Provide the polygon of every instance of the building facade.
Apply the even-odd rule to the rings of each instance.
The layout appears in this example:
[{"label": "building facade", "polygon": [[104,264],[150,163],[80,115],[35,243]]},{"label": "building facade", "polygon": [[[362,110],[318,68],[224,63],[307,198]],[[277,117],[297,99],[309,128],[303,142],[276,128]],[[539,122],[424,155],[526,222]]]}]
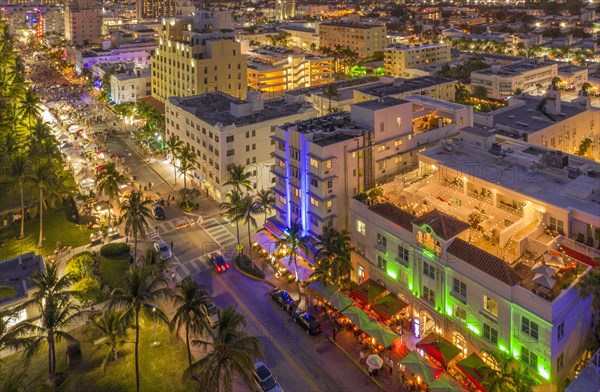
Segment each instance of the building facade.
[{"label": "building facade", "polygon": [[399,45],[389,46],[384,53],[384,66],[386,74],[398,77],[404,77],[408,74],[406,70],[423,66],[450,62],[451,56],[451,45],[435,43],[415,45]]},{"label": "building facade", "polygon": [[240,44],[234,40],[234,34],[229,32],[221,32],[220,29],[228,29],[232,27],[231,12],[211,13],[203,12],[192,17],[182,17],[163,19],[158,50],[152,60],[152,96],[162,102],[172,96],[192,96],[208,92],[221,91],[238,98],[245,98],[247,89],[246,56],[241,53]]},{"label": "building facade", "polygon": [[275,15],[278,20],[293,19],[296,15],[296,0],[276,0],[275,7]]},{"label": "building facade", "polygon": [[317,31],[319,35],[319,46],[322,48],[328,48],[333,49],[338,45],[344,48],[347,48],[357,53],[360,58],[373,56],[377,52],[383,52],[387,46],[387,30],[385,25],[371,25],[363,23],[347,22],[325,22],[318,24]]},{"label": "building facade", "polygon": [[64,20],[64,37],[71,45],[82,45],[88,43],[98,43],[101,39],[102,20],[100,4],[95,0],[70,0],[65,3]]},{"label": "building facade", "polygon": [[166,136],[174,135],[188,145],[197,156],[199,164],[195,171],[190,174],[194,182],[208,193],[210,197],[219,202],[224,201],[227,193],[232,187],[223,185],[227,180],[227,167],[231,164],[239,164],[245,166],[246,170],[252,174],[251,181],[254,189],[269,189],[272,185],[271,167],[273,163],[271,153],[275,147],[271,138],[276,126],[285,123],[314,117],[316,113],[309,105],[286,102],[282,99],[263,101],[258,92],[249,92],[246,102],[219,92],[208,93],[208,94],[184,98],[171,96],[166,102],[165,114],[166,118]]}]

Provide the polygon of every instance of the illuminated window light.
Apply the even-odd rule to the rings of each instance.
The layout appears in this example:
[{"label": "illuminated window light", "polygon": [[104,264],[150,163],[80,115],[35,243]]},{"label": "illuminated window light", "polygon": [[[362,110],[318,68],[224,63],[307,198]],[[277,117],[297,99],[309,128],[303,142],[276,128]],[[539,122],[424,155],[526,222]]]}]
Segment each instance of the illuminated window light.
[{"label": "illuminated window light", "polygon": [[387,272],[388,276],[389,276],[394,279],[397,279],[397,275],[396,272],[392,271],[388,269]]},{"label": "illuminated window light", "polygon": [[481,335],[481,331],[475,325],[471,324],[467,324],[467,328],[477,335]]},{"label": "illuminated window light", "polygon": [[538,371],[539,375],[540,375],[547,380],[551,379],[550,378],[550,375],[548,371],[541,365],[538,365]]}]

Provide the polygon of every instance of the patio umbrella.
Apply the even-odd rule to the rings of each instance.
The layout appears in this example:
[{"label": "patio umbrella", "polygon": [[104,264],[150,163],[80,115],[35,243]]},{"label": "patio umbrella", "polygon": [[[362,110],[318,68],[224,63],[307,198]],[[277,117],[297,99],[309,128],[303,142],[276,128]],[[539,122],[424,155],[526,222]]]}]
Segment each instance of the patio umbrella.
[{"label": "patio umbrella", "polygon": [[456,367],[476,385],[480,390],[485,392],[486,390],[482,384],[485,376],[486,372],[489,368],[477,354],[473,353],[466,358],[456,363]]},{"label": "patio umbrella", "polygon": [[369,372],[375,369],[380,369],[383,365],[383,359],[378,355],[374,354],[367,356],[366,363],[369,368]]},{"label": "patio umbrella", "polygon": [[342,293],[341,292],[337,292],[335,293],[326,299],[331,303],[331,304],[339,310],[343,310],[347,308],[353,304],[353,301],[348,297]]},{"label": "patio umbrella", "polygon": [[374,312],[385,321],[389,320],[396,314],[409,305],[393,294],[391,293],[376,301],[371,307]]},{"label": "patio umbrella", "polygon": [[441,370],[431,366],[424,361],[415,351],[412,351],[404,358],[400,361],[410,372],[423,378],[427,384],[431,383],[435,380],[435,376],[441,372]]},{"label": "patio umbrella", "polygon": [[532,267],[531,271],[535,274],[542,274],[547,276],[550,277],[554,274],[555,271],[550,267],[542,263],[537,263]]},{"label": "patio umbrella", "polygon": [[550,277],[546,275],[541,273],[538,273],[533,276],[532,281],[533,282],[538,284],[549,289],[550,289],[554,288],[555,280]]},{"label": "patio umbrella", "polygon": [[387,327],[382,325],[374,321],[369,322],[362,330],[377,341],[380,344],[385,347],[391,346],[394,341],[400,337]]},{"label": "patio umbrella", "polygon": [[377,299],[380,295],[386,291],[384,287],[379,284],[371,279],[368,279],[351,292],[351,296],[364,303],[370,303]]},{"label": "patio umbrella", "polygon": [[436,380],[429,384],[429,389],[433,392],[447,392],[462,391],[466,391],[466,389],[462,387],[459,383],[444,373],[441,373]]},{"label": "patio umbrella", "polygon": [[560,268],[562,268],[566,266],[566,264],[563,258],[559,253],[553,252],[551,253],[547,253],[543,255],[544,261],[545,264],[549,266],[554,266]]},{"label": "patio umbrella", "polygon": [[344,316],[351,320],[355,325],[362,329],[372,322],[370,318],[364,311],[360,309],[355,306],[351,306],[341,312]]},{"label": "patio umbrella", "polygon": [[421,349],[441,363],[444,367],[445,366],[462,351],[450,342],[439,335],[435,333],[431,333],[416,344],[416,347]]},{"label": "patio umbrella", "polygon": [[307,285],[307,289],[316,293],[327,299],[329,297],[333,295],[338,289],[338,288],[332,285],[324,285],[322,282],[318,281],[314,281]]}]

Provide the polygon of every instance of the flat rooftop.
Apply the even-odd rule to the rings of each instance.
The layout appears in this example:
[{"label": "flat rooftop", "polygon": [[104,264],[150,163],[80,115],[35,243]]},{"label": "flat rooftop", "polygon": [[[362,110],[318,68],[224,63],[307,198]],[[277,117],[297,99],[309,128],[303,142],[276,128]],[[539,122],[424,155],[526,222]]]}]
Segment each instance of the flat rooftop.
[{"label": "flat rooftop", "polygon": [[285,30],[296,31],[310,33],[316,33],[316,29],[314,28],[307,27],[303,26],[291,25],[284,25],[280,27],[280,29]]},{"label": "flat rooftop", "polygon": [[283,98],[264,101],[264,109],[250,115],[241,117],[237,117],[231,114],[231,104],[242,104],[246,102],[219,92],[214,92],[206,94],[183,98],[177,97],[170,97],[169,101],[173,104],[194,115],[209,124],[214,125],[220,123],[224,125],[236,124],[238,126],[253,124],[297,114],[306,106],[302,103],[292,103],[286,102]]},{"label": "flat rooftop", "polygon": [[11,298],[0,300],[0,304],[11,302],[17,300],[26,296],[27,291],[34,287],[30,283],[30,279],[36,274],[44,271],[42,256],[31,252],[0,262],[0,286],[8,286],[13,288],[16,292],[16,296]]},{"label": "flat rooftop", "polygon": [[324,22],[319,25],[322,26],[332,26],[343,27],[352,28],[369,29],[383,26],[381,25],[371,25],[364,23],[353,22],[345,21],[327,21],[329,22]]},{"label": "flat rooftop", "polygon": [[[333,82],[334,84],[339,90],[341,92],[343,88],[371,83],[379,81],[379,77],[375,76],[365,76],[363,77]],[[328,84],[316,86],[306,88],[294,89],[285,93],[293,96],[297,96],[311,93],[316,94],[321,92],[327,88]]]},{"label": "flat rooftop", "polygon": [[[345,95],[348,91],[350,99],[353,95],[353,89],[375,97],[382,97],[398,95],[405,93],[424,89],[448,83],[454,83],[455,81],[448,78],[433,76],[424,76],[412,79],[405,79],[397,78],[393,83],[379,82],[371,84],[365,86],[361,86],[339,90],[340,94]],[[336,100],[335,96],[332,100]],[[344,100],[342,97],[340,100]]]},{"label": "flat rooftop", "polygon": [[425,44],[393,44],[388,46],[386,50],[415,50],[431,48],[444,47],[450,47],[450,45],[449,44],[437,43],[427,43]]},{"label": "flat rooftop", "polygon": [[492,74],[502,76],[510,76],[517,75],[537,69],[545,67],[556,66],[556,63],[550,62],[537,63],[535,60],[528,60],[523,60],[517,61],[513,63],[502,65],[498,68],[487,68],[472,72],[472,74],[483,74],[488,75]]},{"label": "flat rooftop", "polygon": [[371,100],[358,103],[354,104],[353,106],[361,107],[370,109],[375,110],[392,107],[398,105],[409,102],[407,100],[391,97],[386,97],[384,98]]},{"label": "flat rooftop", "polygon": [[356,137],[357,133],[365,130],[354,125],[351,119],[351,114],[348,112],[338,112],[319,117],[287,124],[286,128],[295,127],[298,132],[305,134],[314,134],[312,141],[315,144],[322,146],[333,144]]}]

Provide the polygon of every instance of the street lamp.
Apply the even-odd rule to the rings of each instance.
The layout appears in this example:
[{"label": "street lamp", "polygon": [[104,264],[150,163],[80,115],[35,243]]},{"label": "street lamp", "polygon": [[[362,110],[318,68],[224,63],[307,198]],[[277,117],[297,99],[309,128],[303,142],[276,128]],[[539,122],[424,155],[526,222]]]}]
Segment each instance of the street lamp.
[{"label": "street lamp", "polygon": [[154,325],[154,340],[152,344],[151,345],[153,348],[161,344],[157,340],[156,319],[156,310],[158,305],[157,304],[153,304],[153,309],[152,309]]}]

